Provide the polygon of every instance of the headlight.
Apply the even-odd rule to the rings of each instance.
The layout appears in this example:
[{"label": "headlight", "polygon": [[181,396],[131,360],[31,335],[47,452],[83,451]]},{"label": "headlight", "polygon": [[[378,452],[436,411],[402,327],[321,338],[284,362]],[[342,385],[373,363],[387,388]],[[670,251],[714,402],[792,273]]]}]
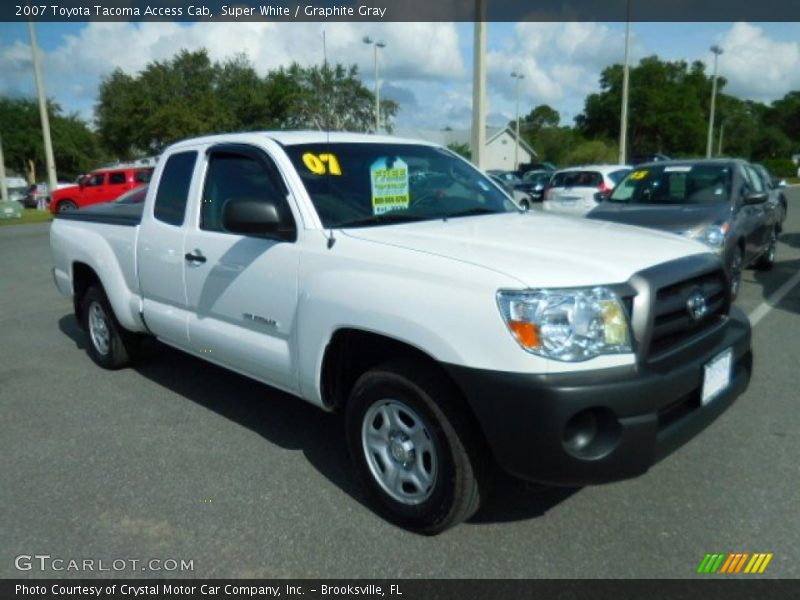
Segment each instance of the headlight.
[{"label": "headlight", "polygon": [[704,243],[716,252],[723,252],[726,236],[731,227],[729,222],[717,223],[709,225],[704,225],[682,232],[683,235],[695,239]]},{"label": "headlight", "polygon": [[609,288],[598,287],[583,289],[551,289],[516,291],[499,291],[497,295],[498,304],[502,315],[510,331],[522,348],[534,354],[561,361],[574,362],[587,360],[599,355],[631,352],[628,318],[618,297]]}]

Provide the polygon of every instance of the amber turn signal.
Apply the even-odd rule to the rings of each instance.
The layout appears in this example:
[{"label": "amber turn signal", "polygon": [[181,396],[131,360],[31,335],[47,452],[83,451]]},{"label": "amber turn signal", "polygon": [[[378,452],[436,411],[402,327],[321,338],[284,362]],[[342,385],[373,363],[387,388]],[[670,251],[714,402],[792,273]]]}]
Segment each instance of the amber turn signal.
[{"label": "amber turn signal", "polygon": [[528,349],[538,348],[540,345],[539,331],[537,326],[531,322],[513,321],[509,321],[509,326],[514,335],[522,346]]}]

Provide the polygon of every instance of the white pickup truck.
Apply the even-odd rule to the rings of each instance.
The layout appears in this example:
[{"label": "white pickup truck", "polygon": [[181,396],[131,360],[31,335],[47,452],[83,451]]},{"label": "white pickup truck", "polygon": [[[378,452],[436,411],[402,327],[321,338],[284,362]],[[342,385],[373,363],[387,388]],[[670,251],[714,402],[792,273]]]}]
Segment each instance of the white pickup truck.
[{"label": "white pickup truck", "polygon": [[467,518],[479,508],[495,465],[520,478],[551,484],[582,485],[635,477],[700,431],[731,404],[748,386],[752,364],[749,321],[731,304],[723,266],[702,244],[667,233],[519,210],[498,186],[464,160],[436,145],[388,137],[314,132],[266,132],[205,137],[174,144],[163,153],[143,203],[110,205],[57,215],[51,230],[55,283],[74,300],[75,315],[87,332],[89,356],[103,368],[127,366],[144,335],[292,394],[329,411],[342,411],[354,466],[379,510],[393,521],[420,532],[436,533]]}]

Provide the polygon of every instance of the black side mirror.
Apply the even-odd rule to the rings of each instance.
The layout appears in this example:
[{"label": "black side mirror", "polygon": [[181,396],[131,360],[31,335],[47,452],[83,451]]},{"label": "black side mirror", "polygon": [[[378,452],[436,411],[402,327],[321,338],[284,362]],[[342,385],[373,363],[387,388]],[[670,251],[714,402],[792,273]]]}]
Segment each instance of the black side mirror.
[{"label": "black side mirror", "polygon": [[277,236],[280,231],[281,220],[276,206],[271,202],[255,198],[246,197],[242,198],[231,198],[225,204],[223,210],[223,228],[232,233],[247,235]]},{"label": "black side mirror", "polygon": [[86,186],[86,177],[81,177],[78,181],[79,188],[82,189]]},{"label": "black side mirror", "polygon": [[768,193],[764,192],[754,192],[745,196],[743,200],[743,205],[753,205],[762,204],[766,202],[768,198]]},{"label": "black side mirror", "polygon": [[521,209],[522,211],[526,211],[530,210],[530,203],[527,199],[523,199],[519,201],[520,210]]},{"label": "black side mirror", "polygon": [[608,194],[603,192],[597,192],[594,194],[594,198],[595,202],[600,203],[604,202],[608,198]]}]

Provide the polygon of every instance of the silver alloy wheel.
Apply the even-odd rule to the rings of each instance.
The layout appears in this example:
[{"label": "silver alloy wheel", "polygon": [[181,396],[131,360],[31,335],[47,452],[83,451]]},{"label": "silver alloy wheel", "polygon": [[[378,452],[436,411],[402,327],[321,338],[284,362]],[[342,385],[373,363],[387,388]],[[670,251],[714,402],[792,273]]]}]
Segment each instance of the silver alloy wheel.
[{"label": "silver alloy wheel", "polygon": [[430,497],[435,486],[438,470],[438,459],[433,441],[426,425],[419,415],[405,403],[392,399],[384,399],[376,402],[367,410],[362,423],[362,446],[369,469],[374,479],[389,496],[400,503],[411,506],[420,504]]},{"label": "silver alloy wheel", "polygon": [[108,318],[105,311],[98,301],[93,301],[89,307],[88,316],[88,324],[90,337],[94,346],[98,353],[104,356],[108,355],[110,348],[110,341],[111,337],[108,322]]}]

